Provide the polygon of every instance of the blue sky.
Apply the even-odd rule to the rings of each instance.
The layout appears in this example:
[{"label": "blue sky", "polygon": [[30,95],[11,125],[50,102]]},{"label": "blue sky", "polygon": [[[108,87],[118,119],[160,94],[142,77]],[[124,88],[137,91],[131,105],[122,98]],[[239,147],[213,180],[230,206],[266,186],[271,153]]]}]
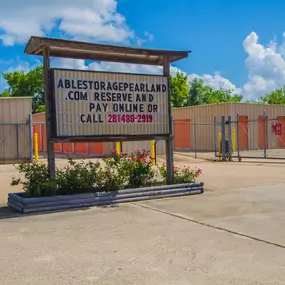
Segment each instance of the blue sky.
[{"label": "blue sky", "polygon": [[[171,70],[174,74],[178,69],[188,74],[190,81],[197,76],[203,78],[205,82],[215,88],[231,88],[249,98],[255,98],[284,85],[285,81],[285,33],[284,0],[241,0],[237,1],[215,0],[178,0],[174,1],[162,0],[146,0],[142,1],[130,0],[51,0],[47,2],[42,0],[11,0],[1,3],[0,18],[0,72],[6,71],[21,70],[27,71],[40,63],[39,58],[24,55],[23,51],[29,36],[33,35],[57,37],[123,45],[127,45],[166,49],[191,50],[189,58],[175,64]],[[101,70],[128,71],[150,73],[161,72],[156,67],[152,67],[105,63],[93,63],[81,61],[56,59],[52,62],[54,66]],[[5,82],[0,78],[0,91],[5,87]]]}]

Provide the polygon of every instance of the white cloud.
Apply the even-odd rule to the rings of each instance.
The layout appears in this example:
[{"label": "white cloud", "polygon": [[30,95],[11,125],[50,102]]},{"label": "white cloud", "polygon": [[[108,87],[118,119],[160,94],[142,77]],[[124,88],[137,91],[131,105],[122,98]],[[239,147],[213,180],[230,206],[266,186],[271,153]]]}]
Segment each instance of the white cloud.
[{"label": "white cloud", "polygon": [[31,62],[21,60],[19,57],[17,57],[13,60],[9,61],[11,66],[8,68],[6,72],[12,72],[19,71],[28,72],[32,69],[40,65],[41,63],[41,61],[37,59],[35,59]]},{"label": "white cloud", "polygon": [[145,38],[144,39],[140,38],[137,39],[137,45],[140,46],[145,42],[148,42],[153,41],[154,37],[152,34],[147,31],[145,31],[144,34]]},{"label": "white cloud", "polygon": [[18,71],[29,72],[30,69],[32,68],[29,62],[25,61],[22,61],[18,59],[16,65],[14,65],[8,68],[7,72],[14,72]]},{"label": "white cloud", "polygon": [[64,58],[57,58],[53,60],[52,61],[51,63],[52,67],[57,67],[67,69],[75,69],[84,70],[88,69],[88,66],[85,65],[85,61],[83,60],[74,59]]},{"label": "white cloud", "polygon": [[266,94],[272,91],[277,87],[276,82],[272,79],[265,80],[262,76],[257,75],[253,75],[249,77],[249,81],[245,84],[244,83],[243,89],[244,93],[249,99],[254,98],[256,98],[258,93],[261,96]]},{"label": "white cloud", "polygon": [[[112,72],[135,73],[140,74],[154,74],[161,75],[163,74],[163,70],[161,66],[146,65],[136,64],[125,63],[107,62],[94,62],[87,65],[84,60],[70,59],[56,59],[52,61],[52,66],[62,68],[72,69],[89,70],[103,71]],[[177,67],[170,66],[170,74],[175,75],[179,72],[186,73]]]},{"label": "white cloud", "polygon": [[236,87],[229,79],[223,77],[218,73],[217,73],[213,75],[207,74],[203,74],[205,75],[200,76],[196,74],[192,74],[188,75],[189,81],[193,81],[196,78],[200,78],[204,81],[205,85],[211,86],[214,89],[230,89],[234,92],[238,94],[242,93],[241,92],[241,89]]},{"label": "white cloud", "polygon": [[285,83],[285,61],[284,57],[285,45],[285,37],[283,33],[283,43],[279,46],[275,37],[269,42],[267,46],[258,43],[259,37],[255,32],[251,32],[246,38],[243,43],[244,50],[247,54],[247,57],[245,61],[245,64],[248,71],[248,81],[243,87],[243,92],[246,98],[256,98],[262,96],[272,91],[276,88],[282,87]]},{"label": "white cloud", "polygon": [[4,45],[11,46],[17,43],[25,43],[31,35],[38,36],[43,36],[54,28],[57,28],[60,33],[68,37],[93,41],[127,42],[134,37],[134,32],[129,28],[123,15],[117,12],[117,4],[116,0],[84,0],[84,2],[76,0],[51,0],[47,1],[39,0],[13,0],[11,1],[1,1],[0,18],[0,40],[2,40]]},{"label": "white cloud", "polygon": [[124,63],[104,62],[93,62],[95,63],[91,63],[88,67],[88,69],[92,70],[103,71],[122,72],[129,73],[133,73],[152,74],[162,74],[162,68],[157,66],[145,65],[132,64]]}]

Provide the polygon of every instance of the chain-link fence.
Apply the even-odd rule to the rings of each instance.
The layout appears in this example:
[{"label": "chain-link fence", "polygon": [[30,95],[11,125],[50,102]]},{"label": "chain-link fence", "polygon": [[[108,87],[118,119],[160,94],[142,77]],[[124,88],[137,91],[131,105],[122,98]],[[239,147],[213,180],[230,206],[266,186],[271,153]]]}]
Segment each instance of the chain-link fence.
[{"label": "chain-link fence", "polygon": [[285,159],[285,117],[281,116],[274,118],[267,118],[265,111],[264,114],[260,114],[256,119],[251,119],[249,120],[247,116],[241,116],[237,115],[236,120],[231,123],[232,128],[236,128],[236,148],[233,153],[233,157],[242,158],[257,158],[280,159]]},{"label": "chain-link fence", "polygon": [[219,123],[212,121],[202,121],[186,119],[175,119],[174,122],[174,148],[175,152],[179,153],[183,153],[197,158],[205,158],[209,159],[214,157],[218,135],[218,129]]},{"label": "chain-link fence", "polygon": [[239,160],[246,158],[285,159],[285,116],[279,116],[275,118],[268,118],[264,112],[255,119],[250,119],[246,116],[237,115],[235,118],[222,116],[221,118],[214,117],[212,121],[204,122],[187,119],[174,120],[174,148],[177,153],[187,154],[194,157],[210,159],[215,157],[221,160],[230,160],[235,157]]}]

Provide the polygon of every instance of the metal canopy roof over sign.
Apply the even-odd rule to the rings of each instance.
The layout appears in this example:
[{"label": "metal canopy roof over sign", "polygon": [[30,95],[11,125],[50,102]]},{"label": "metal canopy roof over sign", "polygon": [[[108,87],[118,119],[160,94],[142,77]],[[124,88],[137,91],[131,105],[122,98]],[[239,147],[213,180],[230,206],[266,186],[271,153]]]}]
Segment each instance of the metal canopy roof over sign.
[{"label": "metal canopy roof over sign", "polygon": [[168,62],[171,63],[188,57],[189,51],[158,50],[150,49],[128,47],[89,43],[83,42],[50,38],[36,37],[31,37],[26,46],[25,51],[26,54],[37,55],[42,56],[45,48],[49,48],[49,56],[54,57],[71,58],[80,59],[102,61],[120,62],[137,64],[158,65],[164,65],[164,58],[168,58]]}]

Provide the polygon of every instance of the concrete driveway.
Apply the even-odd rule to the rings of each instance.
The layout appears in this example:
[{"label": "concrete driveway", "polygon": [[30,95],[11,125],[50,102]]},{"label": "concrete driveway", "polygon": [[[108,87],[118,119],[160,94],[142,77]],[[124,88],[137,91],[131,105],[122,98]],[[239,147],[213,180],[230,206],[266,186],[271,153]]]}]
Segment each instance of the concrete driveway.
[{"label": "concrete driveway", "polygon": [[[279,164],[255,164],[213,163],[196,160],[194,164],[202,168],[204,172],[204,177],[208,190],[202,195],[117,205],[113,207],[101,207],[63,212],[23,216],[12,212],[3,206],[0,210],[0,238],[1,242],[0,275],[0,284],[44,284],[173,284],[213,285],[248,284],[284,284],[285,276],[285,220],[284,175]],[[188,158],[176,156],[176,163],[180,165],[193,162]]]}]

